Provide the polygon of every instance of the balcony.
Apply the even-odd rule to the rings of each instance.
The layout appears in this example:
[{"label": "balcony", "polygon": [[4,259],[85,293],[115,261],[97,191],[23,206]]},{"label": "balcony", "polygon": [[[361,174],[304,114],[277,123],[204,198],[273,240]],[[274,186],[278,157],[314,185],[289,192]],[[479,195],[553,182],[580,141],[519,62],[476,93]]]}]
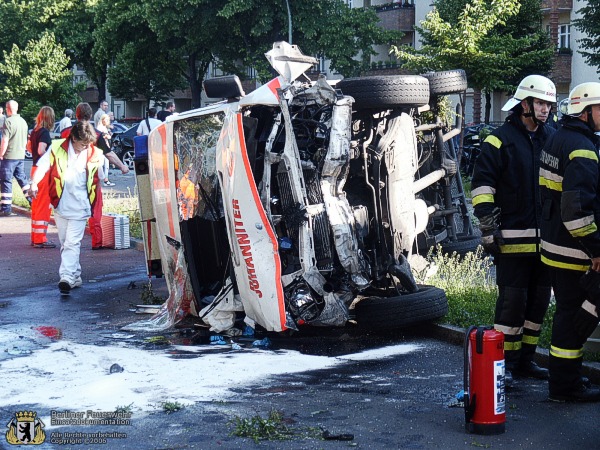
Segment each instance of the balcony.
[{"label": "balcony", "polygon": [[555,8],[558,10],[571,10],[573,7],[573,0],[542,0],[542,10],[549,10]]},{"label": "balcony", "polygon": [[563,84],[569,85],[571,82],[571,73],[572,55],[568,53],[556,53],[554,57],[554,62],[552,71],[550,75],[555,84]]},{"label": "balcony", "polygon": [[415,24],[415,12],[414,1],[404,1],[400,2],[388,3],[383,5],[373,6],[380,20],[380,24],[384,29],[401,31],[406,32],[412,32]]}]

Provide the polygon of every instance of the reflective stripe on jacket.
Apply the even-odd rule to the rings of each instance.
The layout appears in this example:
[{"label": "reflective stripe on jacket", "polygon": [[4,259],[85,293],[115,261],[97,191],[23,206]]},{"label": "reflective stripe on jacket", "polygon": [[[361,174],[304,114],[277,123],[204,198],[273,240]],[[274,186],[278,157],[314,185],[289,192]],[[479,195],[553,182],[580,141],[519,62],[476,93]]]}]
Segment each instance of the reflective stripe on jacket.
[{"label": "reflective stripe on jacket", "polygon": [[472,180],[472,199],[475,217],[481,218],[492,214],[496,208],[500,208],[499,229],[504,239],[504,245],[500,245],[501,253],[507,256],[517,256],[528,255],[539,251],[539,224],[541,212],[538,194],[538,173],[540,152],[547,139],[555,131],[546,125],[540,126],[531,136],[517,114],[513,112],[503,125],[492,132],[484,141],[481,147],[481,152],[476,163]]},{"label": "reflective stripe on jacket", "polygon": [[[68,139],[59,139],[52,142],[50,158],[49,180],[50,178],[49,192],[51,204],[56,209],[61,199],[64,187],[64,181],[63,177],[64,173],[67,168],[68,158],[68,147],[69,143]],[[86,184],[88,197],[91,209],[93,215],[94,206],[96,199],[99,182],[98,171],[101,161],[102,152],[94,146],[91,146],[87,156],[86,169]]]},{"label": "reflective stripe on jacket", "polygon": [[542,260],[547,265],[568,270],[585,271],[590,267],[590,258],[600,256],[600,234],[598,227],[600,216],[600,201],[598,197],[600,190],[600,169],[598,153],[599,140],[588,125],[579,119],[566,116],[562,121],[562,126],[548,142],[542,153],[539,175],[540,194],[542,206],[541,236]]}]

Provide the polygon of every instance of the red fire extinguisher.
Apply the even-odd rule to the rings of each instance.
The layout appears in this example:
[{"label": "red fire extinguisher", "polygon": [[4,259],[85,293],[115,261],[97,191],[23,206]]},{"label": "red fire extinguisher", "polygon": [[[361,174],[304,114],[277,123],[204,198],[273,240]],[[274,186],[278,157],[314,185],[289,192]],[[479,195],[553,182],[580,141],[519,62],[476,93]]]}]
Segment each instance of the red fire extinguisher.
[{"label": "red fire extinguisher", "polygon": [[505,412],[505,372],[504,349],[504,333],[495,330],[491,327],[479,327],[473,326],[468,329],[465,339],[464,386],[464,399],[466,430],[470,433],[486,435],[491,435],[504,433],[506,417]]}]

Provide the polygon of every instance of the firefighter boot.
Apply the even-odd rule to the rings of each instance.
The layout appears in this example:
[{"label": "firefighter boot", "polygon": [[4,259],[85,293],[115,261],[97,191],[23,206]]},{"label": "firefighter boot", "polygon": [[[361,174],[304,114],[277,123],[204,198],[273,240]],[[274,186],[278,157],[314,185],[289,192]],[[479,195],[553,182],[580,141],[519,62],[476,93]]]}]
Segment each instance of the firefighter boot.
[{"label": "firefighter boot", "polygon": [[549,400],[557,402],[600,402],[600,389],[595,387],[588,387],[582,383],[579,388],[575,390],[568,393],[561,394],[557,394],[549,393]]},{"label": "firefighter boot", "polygon": [[548,369],[538,366],[534,361],[531,360],[527,361],[521,361],[520,363],[514,371],[514,375],[518,377],[533,378],[542,380],[546,380],[549,378],[549,374]]}]

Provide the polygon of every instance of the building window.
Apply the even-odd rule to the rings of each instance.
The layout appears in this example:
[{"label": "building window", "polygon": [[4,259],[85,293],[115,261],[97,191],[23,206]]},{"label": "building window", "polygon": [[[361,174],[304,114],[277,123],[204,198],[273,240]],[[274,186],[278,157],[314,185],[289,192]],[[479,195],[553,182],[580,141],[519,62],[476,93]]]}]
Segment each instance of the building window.
[{"label": "building window", "polygon": [[559,25],[558,30],[558,49],[563,48],[570,48],[570,35],[571,25],[569,24],[565,24],[563,25]]},{"label": "building window", "polygon": [[353,3],[352,0],[346,0],[346,3],[349,8],[352,8],[353,7],[352,4]]}]

